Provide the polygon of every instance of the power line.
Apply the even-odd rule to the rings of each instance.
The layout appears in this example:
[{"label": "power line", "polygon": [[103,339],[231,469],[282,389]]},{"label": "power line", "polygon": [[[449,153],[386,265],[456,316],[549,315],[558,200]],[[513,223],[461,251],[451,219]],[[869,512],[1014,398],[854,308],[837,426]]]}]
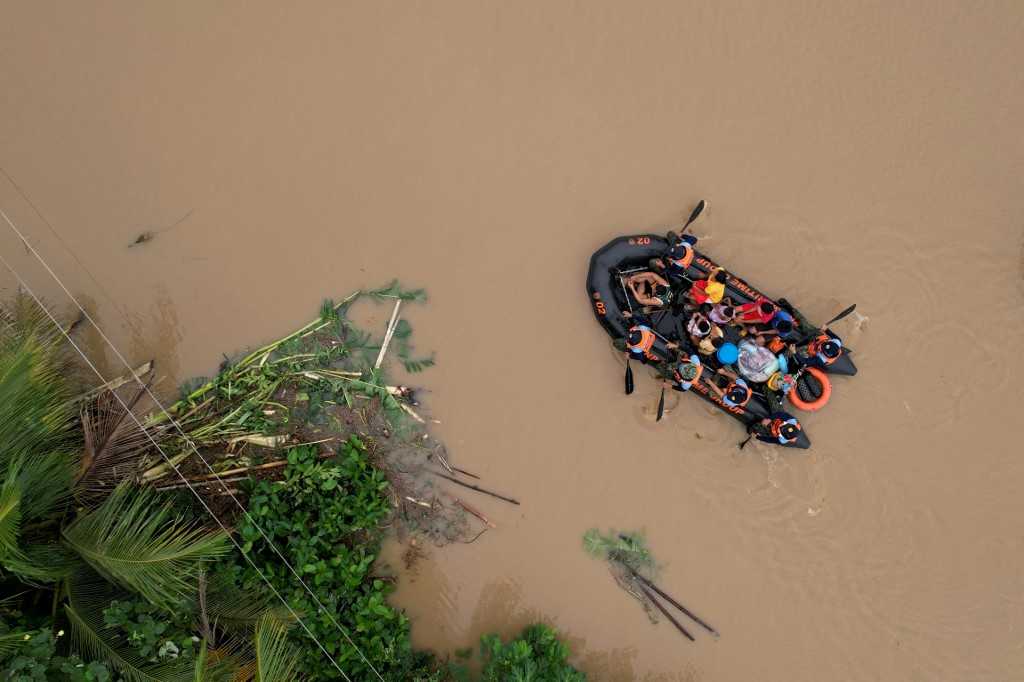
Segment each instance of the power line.
[{"label": "power line", "polygon": [[367,656],[355,643],[345,630],[309,587],[292,564],[270,539],[262,527],[243,505],[200,452],[196,444],[190,439],[149,386],[135,375],[135,371],[111,340],[103,331],[89,313],[61,280],[26,237],[9,218],[4,210],[0,208],[0,214],[18,237],[32,253],[53,279],[75,304],[99,335],[103,342],[113,350],[134,380],[145,392],[167,418],[191,449],[223,488],[224,492],[245,515],[247,520],[259,531],[259,535],[288,568],[295,578],[316,604],[317,608],[325,613],[331,622],[377,677],[382,682],[384,679]]},{"label": "power line", "polygon": [[191,449],[199,458],[250,523],[256,528],[260,535],[317,605],[318,609],[323,612],[374,673],[380,681],[384,682],[384,678],[350,636],[320,600],[248,511],[199,451],[195,445],[145,382],[138,377],[129,363],[64,283],[1,208],[0,214],[25,245],[94,328],[126,368],[128,372],[167,418]]},{"label": "power line", "polygon": [[[346,680],[352,681],[300,617],[236,541],[225,525],[210,508],[202,497],[166,454],[158,443],[116,391],[111,391],[117,401],[193,494],[242,555],[259,575],[275,595],[283,604]],[[96,375],[101,382],[106,383],[107,380],[80,348],[22,277],[0,253],[0,261],[15,277],[60,332]]]}]

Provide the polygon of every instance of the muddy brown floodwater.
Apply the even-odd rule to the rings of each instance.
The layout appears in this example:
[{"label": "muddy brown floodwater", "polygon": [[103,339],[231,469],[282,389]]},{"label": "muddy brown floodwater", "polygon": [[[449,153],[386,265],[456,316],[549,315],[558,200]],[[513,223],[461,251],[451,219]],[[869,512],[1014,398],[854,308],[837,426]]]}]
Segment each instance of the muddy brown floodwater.
[{"label": "muddy brown floodwater", "polygon": [[[484,631],[510,633],[534,618],[549,618],[572,639],[578,663],[596,680],[1024,680],[1024,449],[1020,447],[1024,324],[1024,133],[1024,6],[1020,2],[664,3],[555,2],[139,3],[0,3],[0,204],[75,292],[86,298],[133,361],[156,355],[168,389],[177,378],[214,371],[221,353],[279,335],[309,318],[321,298],[392,277],[430,289],[431,303],[413,317],[419,347],[438,351],[426,401],[456,462],[524,501],[521,508],[473,497],[499,526],[474,544],[431,551],[394,597],[413,617],[416,644],[448,650],[473,644]],[[686,396],[655,426],[656,384],[641,372],[632,398],[621,395],[622,369],[590,311],[583,286],[588,255],[614,235],[671,226],[703,196],[711,206],[695,228],[707,252],[770,293],[786,295],[821,321],[853,301],[866,319],[843,321],[861,373],[838,381],[830,408],[805,418],[814,444],[808,453],[737,447],[737,424]],[[723,633],[687,643],[665,623],[653,627],[601,564],[581,551],[580,535],[591,526],[644,529],[662,567],[661,582]],[[61,309],[69,303],[3,224],[0,250]],[[90,349],[110,373],[118,363],[95,342]],[[155,238],[133,249],[126,246],[147,230]]]}]

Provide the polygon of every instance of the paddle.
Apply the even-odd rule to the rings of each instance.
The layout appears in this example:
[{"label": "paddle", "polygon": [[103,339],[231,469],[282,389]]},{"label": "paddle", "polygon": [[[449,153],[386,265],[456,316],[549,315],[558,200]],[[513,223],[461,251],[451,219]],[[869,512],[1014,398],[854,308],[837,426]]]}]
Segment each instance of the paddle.
[{"label": "paddle", "polygon": [[688,220],[679,233],[684,234],[692,222],[693,223],[703,211],[706,206],[706,202],[702,198],[696,206],[690,215]]},{"label": "paddle", "polygon": [[[856,304],[852,304],[823,325],[821,329],[826,329],[836,322],[843,319],[855,311],[856,307]],[[800,340],[796,345],[802,345],[815,336],[811,335]]]},{"label": "paddle", "polygon": [[665,388],[663,384],[661,391],[660,399],[658,404],[656,421],[660,421],[663,417],[665,405]]},{"label": "paddle", "polygon": [[826,323],[824,327],[828,327],[832,324],[846,317],[853,312],[856,308],[856,304],[852,304],[847,308]]},{"label": "paddle", "polygon": [[627,354],[625,377],[625,395],[631,395],[634,390],[634,382],[633,373],[629,362],[629,358]]}]

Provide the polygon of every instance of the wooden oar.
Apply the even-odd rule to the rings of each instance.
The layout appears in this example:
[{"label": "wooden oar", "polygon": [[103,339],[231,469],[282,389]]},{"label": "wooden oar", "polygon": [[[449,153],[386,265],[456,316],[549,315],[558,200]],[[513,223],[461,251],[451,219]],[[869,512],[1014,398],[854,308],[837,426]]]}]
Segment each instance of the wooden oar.
[{"label": "wooden oar", "polygon": [[680,233],[681,234],[685,233],[689,227],[703,211],[706,206],[706,202],[702,198],[698,203],[692,212]]},{"label": "wooden oar", "polygon": [[[826,329],[836,322],[846,317],[855,311],[856,307],[856,304],[852,304],[830,320],[821,327],[822,330]],[[813,334],[802,339],[797,345],[802,345],[815,336]]]},{"label": "wooden oar", "polygon": [[847,308],[826,323],[824,327],[828,327],[832,324],[846,317],[853,312],[856,308],[856,304],[852,304]]}]

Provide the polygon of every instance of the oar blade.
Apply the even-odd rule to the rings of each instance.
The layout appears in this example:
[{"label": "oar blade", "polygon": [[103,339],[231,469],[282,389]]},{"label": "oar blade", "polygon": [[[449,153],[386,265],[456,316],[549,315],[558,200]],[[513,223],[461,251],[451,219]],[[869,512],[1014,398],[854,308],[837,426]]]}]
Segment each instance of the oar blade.
[{"label": "oar blade", "polygon": [[825,328],[853,313],[856,308],[856,304],[852,304],[825,324]]},{"label": "oar blade", "polygon": [[706,207],[706,202],[702,198],[696,206],[690,215],[686,223],[683,228],[684,232],[688,226],[697,219]]},{"label": "oar blade", "polygon": [[661,393],[658,405],[656,421],[660,421],[664,415],[665,401],[665,389],[666,388],[662,387]]},{"label": "oar blade", "polygon": [[631,395],[634,391],[634,382],[633,373],[631,367],[629,363],[629,359],[627,357],[625,376],[625,395]]}]

